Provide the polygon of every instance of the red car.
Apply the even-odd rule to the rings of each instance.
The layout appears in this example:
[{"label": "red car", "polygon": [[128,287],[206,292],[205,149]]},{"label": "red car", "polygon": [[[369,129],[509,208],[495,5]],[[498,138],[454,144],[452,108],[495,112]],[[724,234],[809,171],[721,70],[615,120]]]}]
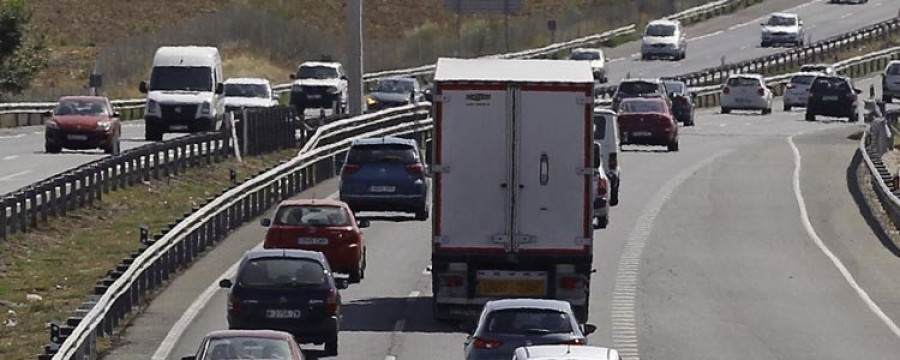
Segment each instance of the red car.
[{"label": "red car", "polygon": [[264,249],[299,249],[323,252],[334,272],[349,274],[350,282],[357,283],[364,277],[366,265],[366,250],[360,229],[370,226],[367,219],[357,220],[347,204],[341,201],[326,199],[285,200],[278,206],[273,219],[262,219],[261,225],[268,228],[264,244]]},{"label": "red car", "polygon": [[264,330],[222,330],[209,333],[203,339],[196,355],[183,357],[182,360],[210,360],[243,359],[269,359],[300,360],[304,359],[302,352],[291,334],[282,331]]},{"label": "red car", "polygon": [[666,146],[668,151],[678,151],[679,147],[678,134],[678,126],[666,100],[661,97],[645,97],[643,98],[629,98],[622,101],[619,106],[618,121],[621,144],[659,145]]},{"label": "red car", "polygon": [[62,97],[54,110],[45,113],[45,150],[49,153],[59,153],[63,148],[77,150],[94,149],[98,148],[109,154],[118,154],[120,150],[121,125],[118,113],[114,111],[108,98],[104,97],[72,96],[74,97]]}]

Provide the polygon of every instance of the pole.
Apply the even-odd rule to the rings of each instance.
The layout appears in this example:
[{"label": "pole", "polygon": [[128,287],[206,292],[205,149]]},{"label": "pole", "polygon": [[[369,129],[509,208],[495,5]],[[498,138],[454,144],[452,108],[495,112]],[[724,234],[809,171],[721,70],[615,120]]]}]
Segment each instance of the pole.
[{"label": "pole", "polygon": [[505,37],[505,41],[506,53],[511,52],[510,46],[509,15],[509,0],[504,0],[504,17]]},{"label": "pole", "polygon": [[462,4],[462,0],[456,0],[456,33],[457,41],[456,52],[455,57],[462,57],[462,41],[461,30]]},{"label": "pole", "polygon": [[362,78],[364,65],[362,28],[363,8],[363,0],[348,0],[347,7],[346,21],[347,31],[347,50],[346,55],[347,59],[348,85],[348,110],[351,115],[358,115],[362,113],[363,107],[363,83]]}]

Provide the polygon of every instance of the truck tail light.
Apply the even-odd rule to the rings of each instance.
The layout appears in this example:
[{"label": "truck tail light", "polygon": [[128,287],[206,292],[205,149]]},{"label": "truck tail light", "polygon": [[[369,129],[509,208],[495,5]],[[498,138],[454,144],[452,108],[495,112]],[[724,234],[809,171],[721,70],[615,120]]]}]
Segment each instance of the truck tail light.
[{"label": "truck tail light", "polygon": [[463,279],[462,276],[445,276],[441,278],[444,287],[453,288],[457,288],[462,287],[463,283]]},{"label": "truck tail light", "polygon": [[405,167],[406,171],[410,174],[418,175],[423,173],[424,169],[422,164],[414,164],[406,165]]},{"label": "truck tail light", "polygon": [[726,87],[724,87],[722,91],[724,95],[725,93],[726,95],[730,93],[730,89],[727,85]]},{"label": "truck tail light", "polygon": [[360,170],[360,166],[358,165],[344,165],[341,172],[343,174],[352,174],[356,173]]},{"label": "truck tail light", "polygon": [[503,344],[501,341],[485,339],[480,337],[475,337],[473,343],[473,347],[480,349],[494,349],[499,347]]},{"label": "truck tail light", "polygon": [[617,167],[617,153],[613,152],[608,155],[608,165],[610,169],[616,169]]},{"label": "truck tail light", "polygon": [[337,291],[334,289],[329,289],[328,297],[326,303],[326,310],[328,314],[332,315],[336,314],[339,306],[337,299]]},{"label": "truck tail light", "polygon": [[582,280],[577,277],[572,276],[569,276],[561,278],[560,283],[560,287],[564,289],[576,289],[580,287],[581,281]]}]

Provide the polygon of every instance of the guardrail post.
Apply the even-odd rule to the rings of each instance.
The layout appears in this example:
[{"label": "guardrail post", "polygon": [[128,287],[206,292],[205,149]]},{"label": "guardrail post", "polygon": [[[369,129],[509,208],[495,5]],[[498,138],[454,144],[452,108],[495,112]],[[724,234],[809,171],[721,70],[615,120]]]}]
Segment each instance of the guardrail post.
[{"label": "guardrail post", "polygon": [[9,198],[2,198],[0,201],[0,239],[4,240],[7,239],[7,231],[8,221],[7,208],[9,205]]},{"label": "guardrail post", "polygon": [[28,229],[27,211],[26,202],[26,194],[21,192],[16,194],[16,202],[19,209],[17,213],[19,229],[21,233],[26,233]]},{"label": "guardrail post", "polygon": [[38,212],[37,197],[37,193],[35,188],[29,187],[26,191],[26,195],[30,206],[27,209],[29,216],[30,225],[33,229],[37,227]]},{"label": "guardrail post", "polygon": [[[85,206],[85,193],[87,189],[85,173],[84,173],[83,169],[77,169],[75,172],[75,177],[77,185],[75,190],[77,203],[73,204],[73,205],[81,208]],[[71,209],[74,210],[75,208]]]}]

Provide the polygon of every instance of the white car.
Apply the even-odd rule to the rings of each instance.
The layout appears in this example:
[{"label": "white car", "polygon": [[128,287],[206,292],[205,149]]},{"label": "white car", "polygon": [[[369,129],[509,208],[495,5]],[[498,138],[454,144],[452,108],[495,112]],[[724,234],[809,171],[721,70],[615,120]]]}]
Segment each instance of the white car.
[{"label": "white car", "polygon": [[620,354],[617,350],[609,348],[589,346],[549,345],[536,345],[517,348],[514,353],[513,360],[550,360],[555,359],[578,360],[621,360]]},{"label": "white car", "polygon": [[275,97],[269,80],[258,78],[232,78],[225,81],[224,86],[225,111],[239,111],[246,108],[264,108],[273,107],[278,105],[278,101]]},{"label": "white car", "polygon": [[654,20],[649,23],[645,29],[642,37],[641,54],[641,60],[647,60],[662,57],[671,58],[675,60],[681,60],[686,57],[687,43],[685,33],[680,22],[676,20]]},{"label": "white car", "polygon": [[601,49],[593,48],[577,48],[572,51],[569,57],[569,60],[584,61],[589,61],[592,69],[594,79],[601,83],[605,83],[608,82],[605,65],[605,55]]},{"label": "white car", "polygon": [[771,90],[766,86],[764,78],[758,74],[737,74],[729,76],[720,94],[721,113],[727,114],[734,110],[759,110],[765,115],[772,112],[772,107],[773,95]]},{"label": "white car", "polygon": [[805,64],[801,66],[799,72],[808,72],[819,73],[827,75],[834,75],[836,72],[833,66],[829,64]]},{"label": "white car", "polygon": [[797,14],[785,13],[775,13],[770,15],[767,21],[761,24],[761,47],[768,47],[774,44],[792,44],[796,46],[803,46],[804,43],[805,33],[803,22]]},{"label": "white car", "polygon": [[784,111],[789,111],[794,107],[806,107],[809,89],[813,81],[820,73],[808,72],[801,72],[793,74],[783,93],[783,99]]},{"label": "white car", "polygon": [[593,184],[593,191],[596,195],[593,206],[594,210],[594,229],[603,229],[607,227],[609,222],[611,183],[606,171],[606,167],[603,161],[603,146],[599,141],[594,141],[594,154],[595,176]]},{"label": "white car", "polygon": [[309,61],[303,63],[299,66],[296,74],[291,74],[290,78],[294,80],[291,87],[290,103],[296,107],[299,113],[303,113],[305,109],[314,108],[331,109],[340,114],[346,113],[348,101],[348,80],[343,67],[340,63],[332,61]]},{"label": "white car", "polygon": [[888,103],[892,102],[893,98],[900,98],[900,60],[895,60],[888,63],[882,75],[882,99],[884,103]]},{"label": "white car", "polygon": [[619,137],[619,132],[616,112],[606,107],[596,107],[593,112],[594,132],[594,141],[601,143],[601,151],[604,170],[610,183],[611,191],[609,198],[609,204],[615,207],[618,203],[619,188],[621,177],[621,170],[618,161],[618,151],[620,146]]}]

